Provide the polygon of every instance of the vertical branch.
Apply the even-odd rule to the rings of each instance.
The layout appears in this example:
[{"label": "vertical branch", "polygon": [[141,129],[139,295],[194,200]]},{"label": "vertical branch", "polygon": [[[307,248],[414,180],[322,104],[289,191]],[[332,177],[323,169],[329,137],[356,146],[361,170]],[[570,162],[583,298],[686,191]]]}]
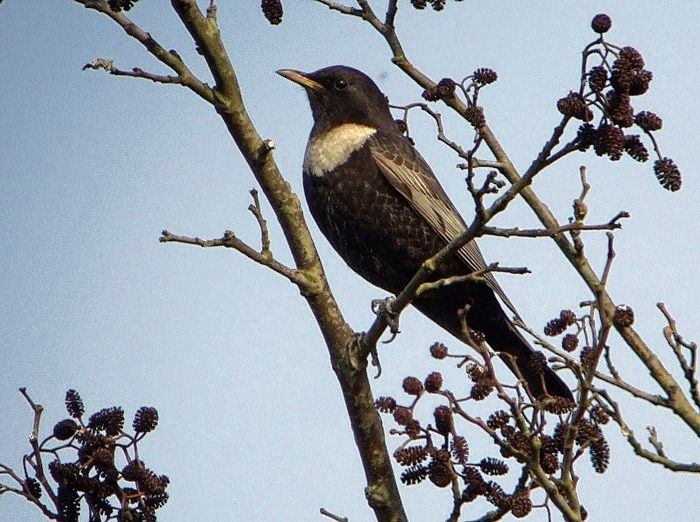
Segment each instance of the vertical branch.
[{"label": "vertical branch", "polygon": [[43,412],[43,406],[34,402],[29,395],[26,388],[22,387],[18,390],[25,398],[34,412],[33,428],[30,434],[29,441],[32,448],[32,455],[35,459],[34,470],[37,478],[49,495],[54,505],[58,507],[59,503],[57,498],[46,477],[39,443],[39,433],[41,417]]}]

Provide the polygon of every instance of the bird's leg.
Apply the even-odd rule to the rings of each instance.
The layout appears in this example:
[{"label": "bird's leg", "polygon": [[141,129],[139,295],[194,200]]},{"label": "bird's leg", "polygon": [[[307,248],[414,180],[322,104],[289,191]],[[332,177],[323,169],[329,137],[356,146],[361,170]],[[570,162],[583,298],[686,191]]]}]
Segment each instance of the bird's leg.
[{"label": "bird's leg", "polygon": [[391,305],[396,301],[395,297],[391,296],[383,299],[376,299],[371,302],[372,311],[378,316],[380,316],[384,319],[388,326],[391,334],[390,338],[382,342],[385,344],[392,342],[400,332],[399,329],[399,314],[393,311]]},{"label": "bird's leg", "polygon": [[[353,361],[357,361],[358,354],[366,354],[367,335],[364,331],[360,333],[355,333],[350,348],[351,352],[354,352],[353,357]],[[375,375],[375,379],[381,375],[382,371],[381,363],[380,363],[376,346],[374,344],[369,350],[371,365],[377,368],[377,374]],[[363,358],[363,360],[353,364],[354,367],[360,369],[360,365],[363,370],[366,366],[366,359]]]}]

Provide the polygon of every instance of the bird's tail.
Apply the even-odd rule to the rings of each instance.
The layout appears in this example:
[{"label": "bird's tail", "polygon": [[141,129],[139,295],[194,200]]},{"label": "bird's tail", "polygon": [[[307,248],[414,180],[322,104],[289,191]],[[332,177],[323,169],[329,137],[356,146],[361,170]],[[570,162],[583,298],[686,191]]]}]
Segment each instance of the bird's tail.
[{"label": "bird's tail", "polygon": [[474,285],[467,291],[457,285],[452,285],[430,293],[415,300],[413,304],[424,314],[455,336],[463,340],[462,324],[456,311],[465,307],[465,295],[470,295],[473,300],[466,315],[469,327],[482,332],[492,349],[498,352],[514,374],[522,377],[533,396],[539,400],[547,396],[566,398],[573,401],[573,396],[569,388],[555,372],[543,361],[538,362],[533,356],[534,350],[505,314],[491,290],[483,286]]},{"label": "bird's tail", "polygon": [[536,398],[540,399],[546,396],[559,397],[574,401],[573,394],[564,382],[545,362],[534,357],[535,352],[514,325],[508,321],[508,330],[487,336],[490,345],[496,350],[507,365],[515,375],[520,375],[527,385],[531,394]]}]

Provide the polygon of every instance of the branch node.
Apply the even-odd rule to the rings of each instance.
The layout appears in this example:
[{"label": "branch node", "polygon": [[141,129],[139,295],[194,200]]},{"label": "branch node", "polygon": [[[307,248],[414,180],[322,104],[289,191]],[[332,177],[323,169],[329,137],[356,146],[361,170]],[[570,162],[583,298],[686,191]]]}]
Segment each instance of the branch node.
[{"label": "branch node", "polygon": [[271,139],[265,139],[263,142],[264,153],[269,153],[274,150],[275,150],[276,146],[275,142]]}]

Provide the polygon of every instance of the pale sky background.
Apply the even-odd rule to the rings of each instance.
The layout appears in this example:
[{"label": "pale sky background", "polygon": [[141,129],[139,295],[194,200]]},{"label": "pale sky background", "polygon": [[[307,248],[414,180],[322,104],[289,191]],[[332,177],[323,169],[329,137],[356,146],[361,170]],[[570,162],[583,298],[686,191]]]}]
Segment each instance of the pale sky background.
[{"label": "pale sky background", "polygon": [[[157,242],[161,230],[217,238],[228,228],[257,247],[259,234],[247,207],[254,181],[216,113],[187,90],[80,69],[95,57],[112,58],[120,68],[137,67],[169,74],[110,20],[69,0],[5,0],[0,7],[0,242],[0,461],[20,470],[33,415],[17,390],[22,385],[45,407],[44,434],[65,415],[62,399],[67,388],[78,388],[89,412],[115,404],[125,407],[129,421],[139,405],[157,406],[162,422],[140,447],[146,463],[171,478],[170,501],[159,513],[160,521],[323,520],[318,511],[322,506],[355,522],[374,519],[363,497],[364,478],[338,388],[319,332],[299,292],[288,282],[230,250],[207,250]],[[699,15],[696,1],[630,2],[616,1],[448,2],[443,13],[417,12],[403,0],[397,22],[408,56],[432,78],[463,77],[482,65],[496,69],[500,81],[482,92],[489,123],[519,168],[527,166],[559,120],[555,101],[578,85],[580,50],[595,37],[588,24],[595,13],[606,12],[614,19],[610,41],[639,48],[655,77],[648,95],[635,100],[635,109],[658,111],[665,123],[658,136],[664,154],[673,157],[685,175],[682,191],[672,194],[659,187],[650,164],[602,160],[591,153],[574,155],[542,174],[534,188],[564,222],[579,191],[578,165],[588,165],[591,185],[589,222],[604,222],[624,208],[633,216],[615,236],[617,254],[609,285],[614,300],[634,307],[639,332],[673,369],[673,361],[660,333],[664,323],[654,304],[664,300],[687,339],[700,340],[697,217],[699,151],[697,146]],[[284,24],[270,27],[254,0],[219,3],[219,23],[251,115],[261,134],[277,142],[276,158],[285,177],[301,193],[301,161],[312,119],[303,90],[273,73],[284,66],[309,71],[340,62],[370,73],[395,104],[418,101],[421,90],[392,65],[386,43],[366,25],[309,1],[287,1]],[[689,520],[700,512],[697,476],[674,474],[636,458],[612,424],[605,431],[613,450],[608,473],[596,475],[585,458],[579,465],[580,497],[594,520]],[[590,297],[550,240],[481,240],[486,259],[530,268],[534,274],[499,278],[528,323],[540,330],[548,319]],[[405,398],[399,386],[404,376],[442,371],[457,394],[468,389],[462,374],[428,357],[427,346],[439,339],[459,351],[459,343],[411,310],[402,316],[402,336],[380,350],[385,374],[373,384],[375,394]],[[350,272],[313,227],[332,287],[352,327],[361,331],[371,324],[370,300],[385,295]],[[167,49],[174,48],[206,80],[210,79],[186,32],[165,0],[141,0],[129,15]],[[700,461],[700,445],[679,422],[616,394],[639,438],[645,440],[645,426],[655,424],[669,456],[686,461]],[[435,140],[430,121],[415,113],[412,127],[417,145],[466,215],[472,210],[454,156]],[[450,494],[427,483],[403,489],[403,499],[411,521],[444,520],[451,509]],[[44,520],[36,508],[19,497],[0,496],[0,520],[27,522]],[[615,335],[610,342],[618,367],[630,381],[648,387],[650,379]],[[530,211],[518,202],[496,221],[501,226],[536,226]],[[587,235],[587,251],[599,272],[605,261],[604,234]],[[480,434],[465,429],[474,462],[495,452]],[[468,144],[472,134],[464,125],[447,122],[453,138]],[[273,252],[289,261],[279,229],[272,227]],[[465,521],[480,516],[488,506],[479,502],[463,509]],[[537,509],[529,519],[546,521],[546,511]]]}]

